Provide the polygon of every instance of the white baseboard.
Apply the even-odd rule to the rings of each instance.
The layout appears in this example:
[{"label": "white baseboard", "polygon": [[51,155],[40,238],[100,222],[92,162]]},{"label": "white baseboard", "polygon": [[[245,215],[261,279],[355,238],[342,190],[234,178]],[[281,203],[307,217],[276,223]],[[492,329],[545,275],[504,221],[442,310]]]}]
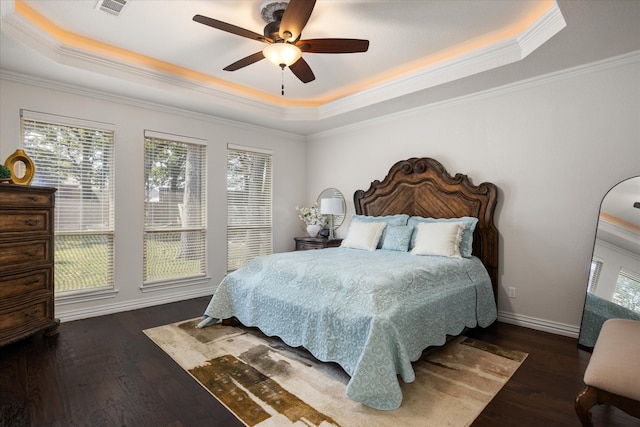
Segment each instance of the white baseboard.
[{"label": "white baseboard", "polygon": [[[138,309],[206,296],[211,296],[211,289],[197,289],[190,292],[181,292],[179,296],[174,295],[160,295],[142,300],[109,304],[105,304],[98,307],[82,308],[78,309],[64,310],[60,307],[56,307],[56,316],[63,322],[67,322],[123,312]],[[498,311],[498,321],[528,328],[570,337],[574,338],[578,338],[579,332],[579,326],[569,325],[537,318],[505,312]],[[194,313],[193,317],[197,317],[200,313]]]},{"label": "white baseboard", "polygon": [[[158,295],[140,300],[101,305],[98,307],[92,307],[67,310],[68,306],[62,307],[56,306],[56,316],[62,322],[66,322],[84,319],[133,310],[159,305],[185,300],[212,295],[212,289],[197,289],[190,291],[181,291],[178,295],[174,294]],[[197,317],[203,313],[206,307],[203,305],[201,313],[193,313],[193,318]]]},{"label": "white baseboard", "polygon": [[579,326],[565,324],[537,318],[500,311],[498,313],[498,321],[541,331],[548,332],[573,338],[578,338],[580,329]]}]

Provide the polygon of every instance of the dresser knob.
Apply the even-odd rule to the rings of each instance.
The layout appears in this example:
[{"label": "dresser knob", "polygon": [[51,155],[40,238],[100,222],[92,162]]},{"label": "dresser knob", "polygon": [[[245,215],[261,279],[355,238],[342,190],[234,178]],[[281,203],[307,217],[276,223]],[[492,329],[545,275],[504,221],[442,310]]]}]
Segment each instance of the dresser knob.
[{"label": "dresser knob", "polygon": [[25,254],[31,257],[36,257],[38,254],[38,252],[34,251],[24,251],[24,255]]},{"label": "dresser knob", "polygon": [[29,226],[34,226],[38,225],[40,221],[37,219],[31,219],[33,218],[25,220],[25,224]]},{"label": "dresser knob", "polygon": [[27,281],[23,283],[24,286],[28,286],[36,284],[40,282],[40,280],[38,279],[33,279],[28,281]]},{"label": "dresser knob", "polygon": [[36,309],[30,312],[25,313],[26,317],[38,317],[40,312],[40,311]]}]

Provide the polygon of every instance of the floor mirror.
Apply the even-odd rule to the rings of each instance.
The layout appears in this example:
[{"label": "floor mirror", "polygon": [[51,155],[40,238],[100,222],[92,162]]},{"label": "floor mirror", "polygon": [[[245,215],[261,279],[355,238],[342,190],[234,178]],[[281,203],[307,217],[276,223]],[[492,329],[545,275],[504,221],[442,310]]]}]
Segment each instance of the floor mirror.
[{"label": "floor mirror", "polygon": [[608,318],[624,318],[640,320],[640,175],[622,181],[609,190],[602,200],[598,220],[596,235],[578,344],[580,348],[590,351],[594,346],[602,325]]}]

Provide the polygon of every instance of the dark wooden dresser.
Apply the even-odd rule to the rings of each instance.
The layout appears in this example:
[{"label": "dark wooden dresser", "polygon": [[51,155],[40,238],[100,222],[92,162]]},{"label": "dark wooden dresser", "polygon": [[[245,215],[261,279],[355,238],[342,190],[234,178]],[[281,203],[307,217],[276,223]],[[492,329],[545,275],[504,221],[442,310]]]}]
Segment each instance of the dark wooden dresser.
[{"label": "dark wooden dresser", "polygon": [[294,239],[296,244],[295,249],[296,251],[305,250],[321,249],[335,247],[339,247],[343,239],[334,239],[330,240],[324,237],[295,237]]},{"label": "dark wooden dresser", "polygon": [[55,188],[15,185],[0,182],[0,346],[22,339],[42,330],[48,336],[58,335],[59,320],[54,317],[54,216]]}]

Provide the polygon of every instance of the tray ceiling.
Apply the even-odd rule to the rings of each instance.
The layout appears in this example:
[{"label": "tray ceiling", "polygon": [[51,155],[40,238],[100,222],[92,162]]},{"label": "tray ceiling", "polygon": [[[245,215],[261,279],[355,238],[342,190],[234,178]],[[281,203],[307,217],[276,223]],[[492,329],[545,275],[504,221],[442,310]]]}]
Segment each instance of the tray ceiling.
[{"label": "tray ceiling", "polygon": [[[102,11],[97,0],[1,0],[0,73],[7,78],[45,85],[55,84],[88,94],[103,94],[221,118],[303,134],[309,134],[461,96],[619,55],[637,55],[640,49],[640,1],[525,0],[393,0],[318,0],[303,34],[304,38],[361,38],[370,40],[369,52],[349,54],[304,54],[317,79],[304,85],[291,74],[263,60],[235,72],[222,71],[225,66],[262,49],[264,44],[208,27],[191,20],[195,14],[206,15],[260,33],[265,23],[259,12],[268,1],[250,0],[128,0],[118,16]],[[280,96],[280,86],[284,77],[285,95]]]},{"label": "tray ceiling", "polygon": [[[138,85],[175,92],[176,98],[192,91],[213,105],[290,120],[313,121],[341,114],[521,60],[561,30],[566,24],[556,2],[547,0],[512,1],[410,1],[318,0],[304,32],[304,38],[340,37],[370,39],[369,52],[349,54],[303,54],[316,76],[315,81],[303,85],[289,70],[282,70],[265,60],[233,72],[222,71],[224,67],[263,48],[264,44],[205,26],[191,20],[195,14],[201,14],[261,33],[265,23],[259,12],[268,1],[168,1],[128,0],[117,17],[98,8],[102,0],[62,0],[54,1],[16,0],[2,2],[3,48],[19,51],[24,45],[44,56],[39,62],[51,73],[57,72],[53,65],[63,66],[67,71],[84,70],[105,77],[105,85],[110,79],[123,80],[129,85]],[[17,54],[6,56],[14,62],[34,60],[29,56]],[[280,95],[282,81],[285,86],[285,96]]]}]

